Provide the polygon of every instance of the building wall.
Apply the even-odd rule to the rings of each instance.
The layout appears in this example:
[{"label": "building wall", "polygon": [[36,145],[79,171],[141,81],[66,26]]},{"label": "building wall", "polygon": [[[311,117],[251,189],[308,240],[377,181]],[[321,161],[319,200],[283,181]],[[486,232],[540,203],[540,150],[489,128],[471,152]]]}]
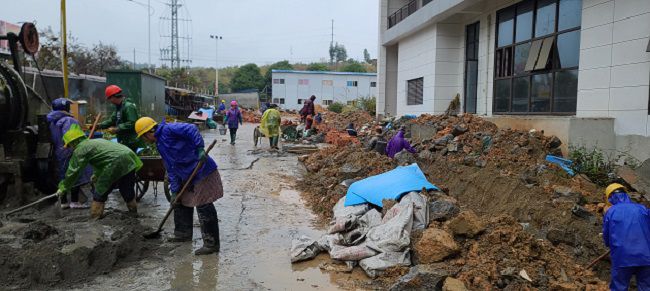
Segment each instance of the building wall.
[{"label": "building wall", "polygon": [[[284,98],[284,104],[279,104],[280,108],[297,110],[301,109],[303,105],[298,103],[298,99],[306,100],[312,95],[317,96],[316,104],[325,105],[323,100],[330,100],[347,104],[348,101],[353,101],[359,98],[377,97],[377,87],[371,87],[371,82],[377,82],[377,75],[310,73],[302,73],[298,72],[288,73],[272,72],[272,79],[284,79],[284,84],[279,84],[273,83],[273,90],[272,99],[275,104],[280,98]],[[357,87],[347,86],[347,81],[358,81]],[[332,81],[333,86],[324,85],[323,80],[328,81]],[[300,84],[299,80],[308,80],[308,85]]]}]

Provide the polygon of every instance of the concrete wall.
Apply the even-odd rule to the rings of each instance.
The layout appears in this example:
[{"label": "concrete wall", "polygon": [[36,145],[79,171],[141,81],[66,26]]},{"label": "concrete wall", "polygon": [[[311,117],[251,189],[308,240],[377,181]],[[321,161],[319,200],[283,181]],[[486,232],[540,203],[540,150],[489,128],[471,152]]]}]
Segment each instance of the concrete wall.
[{"label": "concrete wall", "polygon": [[239,106],[244,108],[255,109],[259,109],[259,95],[256,91],[251,93],[238,93],[220,94],[218,99],[225,100],[228,109],[230,102],[234,100],[238,102]]},{"label": "concrete wall", "polygon": [[[277,99],[284,98],[284,104],[279,104],[282,109],[289,109],[298,110],[302,108],[303,104],[298,102],[298,99],[306,100],[312,95],[317,96],[316,103],[324,106],[324,100],[330,100],[347,104],[347,102],[362,98],[377,96],[377,87],[371,87],[371,82],[377,82],[376,74],[333,72],[296,72],[272,72],[272,79],[284,79],[284,84],[273,84],[273,90],[272,99]],[[356,81],[359,86],[347,86],[347,81]],[[326,85],[322,81],[332,81],[332,86]],[[307,80],[308,84],[301,84],[299,80]]]}]

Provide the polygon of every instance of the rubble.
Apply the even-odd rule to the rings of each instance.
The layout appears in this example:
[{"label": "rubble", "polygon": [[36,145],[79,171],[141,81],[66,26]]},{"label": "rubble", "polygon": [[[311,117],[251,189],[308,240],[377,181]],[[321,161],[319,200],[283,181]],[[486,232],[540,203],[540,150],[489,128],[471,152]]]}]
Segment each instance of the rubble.
[{"label": "rubble", "polygon": [[419,263],[424,264],[439,262],[446,258],[459,253],[460,248],[449,233],[441,229],[433,228],[429,228],[423,231],[422,237],[414,244],[414,253]]},{"label": "rubble", "polygon": [[444,282],[443,284],[442,291],[468,291],[463,282],[457,279],[451,277],[447,277]]},{"label": "rubble", "polygon": [[395,284],[391,286],[389,290],[393,291],[410,290],[439,290],[444,281],[448,275],[446,271],[434,268],[428,265],[416,265],[410,269],[409,273],[400,278]]},{"label": "rubble", "polygon": [[485,228],[483,224],[472,210],[467,211],[463,211],[450,221],[447,225],[454,235],[458,235],[470,237],[473,237],[482,232]]}]

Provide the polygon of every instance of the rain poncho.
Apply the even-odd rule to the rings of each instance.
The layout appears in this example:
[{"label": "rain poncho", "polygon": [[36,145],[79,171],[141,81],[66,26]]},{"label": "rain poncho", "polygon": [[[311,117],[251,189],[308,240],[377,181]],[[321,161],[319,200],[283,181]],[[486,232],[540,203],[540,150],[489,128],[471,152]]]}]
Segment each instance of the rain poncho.
[{"label": "rain poncho", "polygon": [[226,110],[226,107],[225,103],[220,103],[220,104],[218,108],[218,112],[221,113]]},{"label": "rain poncho", "polygon": [[[57,111],[59,110],[50,112],[47,116],[50,131],[54,149],[54,156],[56,160],[57,170],[57,177],[59,181],[64,179],[69,160],[72,154],[72,148],[64,148],[63,140],[62,138],[64,133],[70,129],[70,126],[74,124],[79,125],[78,121],[71,116],[71,114],[65,111]],[[82,185],[90,182],[91,168],[87,167],[86,169],[79,179],[76,185]]]},{"label": "rain poncho", "polygon": [[262,117],[260,126],[260,130],[267,138],[272,137],[279,136],[280,132],[281,116],[279,110],[272,108],[268,108],[264,113]]},{"label": "rain poncho", "polygon": [[102,139],[82,140],[75,148],[70,159],[68,168],[64,179],[59,184],[57,188],[63,192],[67,192],[72,188],[87,165],[91,165],[97,180],[95,183],[95,191],[102,195],[111,189],[111,185],[123,176],[135,170],[136,171],[142,167],[142,162],[133,151],[123,145]]},{"label": "rain poncho", "polygon": [[98,129],[106,129],[110,127],[117,127],[118,130],[116,134],[117,136],[118,142],[128,147],[134,151],[138,148],[142,146],[142,144],[135,131],[135,123],[139,117],[138,111],[136,105],[124,99],[122,104],[118,106],[116,104],[116,109],[108,119],[98,124]]},{"label": "rain poncho", "polygon": [[613,206],[607,210],[604,218],[603,227],[603,237],[605,245],[610,248],[611,254],[612,268],[644,266],[650,266],[650,219],[647,207],[632,202],[626,193],[619,192],[611,195],[609,201]]},{"label": "rain poncho", "polygon": [[[157,148],[163,160],[169,178],[170,186],[170,190],[175,193],[179,192],[184,183],[190,176],[198,162],[198,149],[204,147],[204,141],[196,126],[192,124],[182,123],[166,123],[163,121],[158,126],[157,130],[154,134],[157,139]],[[214,160],[207,155],[205,162],[191,183],[194,184],[217,169],[217,166]]]},{"label": "rain poncho", "polygon": [[226,113],[226,119],[225,119],[228,126],[228,128],[238,128],[239,124],[243,122],[241,111],[237,108],[230,108]]},{"label": "rain poncho", "polygon": [[400,152],[405,148],[408,152],[415,153],[415,150],[410,144],[404,137],[404,132],[400,130],[389,142],[386,148],[386,153],[390,158],[394,158],[395,155]]}]

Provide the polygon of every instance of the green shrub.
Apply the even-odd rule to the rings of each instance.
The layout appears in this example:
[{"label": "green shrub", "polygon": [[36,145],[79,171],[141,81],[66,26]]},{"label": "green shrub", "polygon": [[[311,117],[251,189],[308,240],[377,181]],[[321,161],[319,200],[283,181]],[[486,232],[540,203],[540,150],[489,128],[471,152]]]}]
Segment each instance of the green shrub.
[{"label": "green shrub", "polygon": [[609,155],[595,147],[589,149],[584,146],[577,146],[569,145],[569,159],[574,161],[572,168],[578,173],[586,175],[591,181],[603,187],[613,182],[614,182],[616,169],[618,167],[617,163],[621,161],[625,164],[633,168],[638,167],[638,160],[637,160],[626,153],[620,152]]},{"label": "green shrub", "polygon": [[343,109],[346,106],[342,103],[338,102],[335,102],[333,103],[327,107],[329,111],[331,111],[337,113],[342,113]]},{"label": "green shrub", "polygon": [[376,113],[376,97],[372,96],[374,97],[360,98],[357,100],[357,105],[360,109],[365,111],[369,113],[370,115],[374,116]]}]

